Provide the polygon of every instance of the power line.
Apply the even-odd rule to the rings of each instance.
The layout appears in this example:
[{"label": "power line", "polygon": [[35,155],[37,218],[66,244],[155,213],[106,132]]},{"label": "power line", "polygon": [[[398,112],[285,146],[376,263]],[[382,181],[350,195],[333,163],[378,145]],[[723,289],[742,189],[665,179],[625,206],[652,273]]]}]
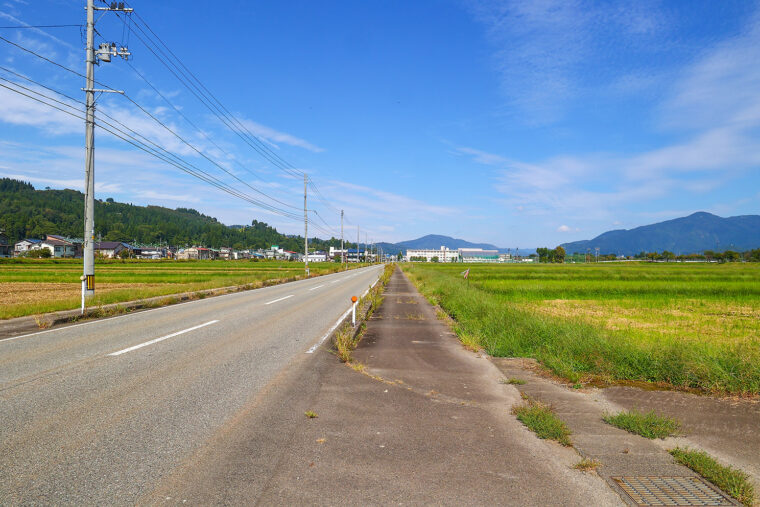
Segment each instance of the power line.
[{"label": "power line", "polygon": [[[277,199],[273,198],[267,194],[253,187],[249,184],[236,176],[219,164],[211,159],[159,120],[142,106],[126,94],[122,95],[137,107],[144,113],[197,153],[220,169],[256,192],[270,199],[277,201]],[[0,39],[13,45],[20,49],[59,67],[69,72],[82,77],[87,77],[80,73],[48,58],[0,36]],[[110,89],[111,86],[96,80],[93,82]],[[283,210],[278,210],[284,213],[290,213]],[[295,209],[299,209],[298,208],[285,204]],[[53,89],[50,90],[63,95]],[[272,205],[265,205],[269,207]],[[277,208],[272,206],[276,210]]]},{"label": "power line", "polygon": [[[163,148],[125,126],[129,130],[136,135],[132,135],[107,122],[102,120],[98,123],[98,127],[120,139],[218,188],[232,195],[264,209],[288,218],[300,220],[300,216],[271,206],[247,195],[235,189],[212,175]],[[0,86],[18,94],[84,121],[84,112],[71,105],[40,93],[1,77],[2,81],[8,82],[28,92],[74,110],[78,115],[33,96],[0,83]],[[139,140],[136,136],[142,137],[149,143],[155,145],[156,149],[148,147],[146,143]],[[46,88],[57,93],[54,89]],[[111,128],[104,127],[103,123]]]},{"label": "power line", "polygon": [[[155,43],[139,23],[133,22],[134,26],[140,33],[135,32],[135,35],[166,69],[228,128],[253,149],[273,165],[293,177],[300,177],[302,173],[271,150],[267,144],[255,135],[236,118],[229,111],[192,73],[153,31],[138,14],[139,19],[144,23],[146,27],[167,51],[169,56]],[[184,71],[173,62],[178,60],[184,69]],[[126,21],[122,16],[116,14],[124,24]],[[191,80],[188,74],[199,84],[197,85]],[[158,50],[162,55],[157,54]]]},{"label": "power line", "polygon": [[54,28],[73,27],[77,27],[81,28],[85,25],[78,24],[65,24],[63,25],[31,25],[9,26],[0,26],[0,29],[20,29],[37,28],[35,29],[44,28]]},{"label": "power line", "polygon": [[[231,194],[241,198],[257,206],[289,218],[300,219],[290,212],[278,208],[267,203],[262,202],[233,189],[227,184],[183,160],[167,150],[164,149],[120,122],[111,116],[103,113],[107,117],[118,123],[131,132],[169,155],[164,155],[155,153],[149,148],[145,148],[145,143],[126,133],[122,130],[107,122],[101,122],[113,127],[113,131],[99,125],[104,130],[136,147],[153,155],[162,160],[178,167],[178,163],[172,161],[166,157],[173,157],[181,161],[179,165],[185,164],[189,165],[197,171],[202,171],[206,178],[187,170],[184,166],[179,168]],[[176,73],[169,69],[189,90],[227,126],[241,138],[245,137],[237,130],[224,121],[220,115],[226,118],[231,118],[247,132],[250,137],[254,139],[261,145],[279,161],[279,163],[273,161],[263,153],[262,155],[280,168],[292,175],[299,174],[294,167],[269,149],[265,144],[247,129],[235,118],[229,112],[193,74],[193,77],[200,85],[226,112],[219,112],[219,108],[212,103],[209,105],[191,89],[188,86]],[[219,164],[211,159],[176,133],[129,96],[124,94],[127,99],[152,119],[193,150],[214,165],[237,180],[261,195],[269,199],[291,208],[298,209],[298,208],[283,202],[255,188],[228,171]],[[82,77],[86,76],[55,61],[7,39],[7,38],[0,36],[0,40],[12,45],[21,50],[26,52],[73,74]],[[28,78],[3,67],[5,71],[34,83],[35,84],[76,102],[82,104],[82,102]],[[84,119],[60,108],[8,87],[3,85],[3,87],[49,106],[53,108],[78,118]],[[317,196],[326,206],[336,210],[324,197],[312,179],[308,178],[311,188],[316,192]],[[130,65],[136,73],[142,77],[144,81],[170,104],[175,111],[179,112],[179,109],[175,106],[162,94],[143,76]],[[204,132],[200,129],[183,114],[182,117],[208,139]],[[45,97],[79,112],[79,110],[70,105],[49,97]],[[151,29],[147,27],[172,55],[176,56]],[[315,228],[329,235],[335,233],[326,230],[317,224],[314,224]],[[111,87],[99,81],[95,81],[95,83],[110,89]],[[317,215],[325,224],[329,229],[329,225],[317,212]],[[215,143],[209,139],[209,141],[226,154],[229,155]],[[160,61],[164,62],[155,52],[148,48]],[[192,73],[183,63],[182,65],[192,76]],[[213,178],[210,182],[206,177]],[[281,167],[286,164],[291,167]],[[144,40],[140,40],[148,47]],[[145,33],[139,26],[138,29]],[[250,171],[255,177],[259,177]],[[226,187],[222,189],[219,185]],[[198,90],[197,86],[193,86]]]}]

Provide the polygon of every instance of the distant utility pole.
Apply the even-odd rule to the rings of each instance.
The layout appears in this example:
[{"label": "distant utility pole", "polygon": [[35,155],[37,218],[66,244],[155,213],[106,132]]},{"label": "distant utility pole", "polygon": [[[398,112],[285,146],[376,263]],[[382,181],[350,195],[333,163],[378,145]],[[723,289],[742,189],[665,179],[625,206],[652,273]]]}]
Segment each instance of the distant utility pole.
[{"label": "distant utility pole", "polygon": [[307,203],[307,176],[304,172],[304,214],[305,236],[304,240],[305,242],[305,274],[308,279],[309,274],[308,259],[308,226]]},{"label": "distant utility pole", "polygon": [[359,250],[360,232],[360,228],[357,224],[357,244],[356,242],[357,248],[357,263],[360,262],[359,259]]},{"label": "distant utility pole", "polygon": [[346,260],[345,256],[344,245],[344,229],[343,224],[344,216],[344,212],[345,211],[341,210],[341,266],[342,264],[342,267]]},{"label": "distant utility pole", "polygon": [[86,65],[86,86],[83,90],[86,94],[85,171],[84,235],[83,256],[83,267],[81,305],[81,313],[84,314],[86,297],[94,295],[94,145],[95,107],[95,92],[124,93],[113,90],[94,90],[94,66],[101,61],[109,63],[112,56],[118,56],[126,60],[131,55],[126,47],[117,48],[115,43],[102,43],[96,52],[94,45],[94,36],[95,28],[94,11],[110,11],[131,13],[134,9],[125,7],[123,2],[118,3],[114,2],[105,7],[94,7],[94,0],[87,0],[86,14],[87,22]]}]

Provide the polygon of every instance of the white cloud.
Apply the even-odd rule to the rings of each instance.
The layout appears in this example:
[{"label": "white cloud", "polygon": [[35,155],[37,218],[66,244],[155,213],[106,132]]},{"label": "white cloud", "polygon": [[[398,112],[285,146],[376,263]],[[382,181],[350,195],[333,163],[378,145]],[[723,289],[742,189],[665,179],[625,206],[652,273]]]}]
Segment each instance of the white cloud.
[{"label": "white cloud", "polygon": [[561,225],[556,229],[558,233],[559,232],[569,232],[572,230],[569,226],[565,225]]},{"label": "white cloud", "polygon": [[488,38],[495,50],[493,58],[495,68],[500,76],[502,90],[510,105],[518,109],[520,118],[527,123],[538,124],[552,123],[561,117],[575,99],[583,93],[590,75],[614,81],[618,75],[613,69],[621,50],[634,50],[645,41],[652,47],[651,41],[662,35],[667,27],[666,21],[653,2],[640,0],[621,3],[604,3],[579,0],[480,0],[468,4],[476,20],[484,26]]},{"label": "white cloud", "polygon": [[278,131],[270,127],[265,126],[250,120],[242,120],[242,123],[251,133],[277,147],[277,143],[280,143],[302,148],[315,153],[323,152],[324,149],[307,141],[290,134]]}]

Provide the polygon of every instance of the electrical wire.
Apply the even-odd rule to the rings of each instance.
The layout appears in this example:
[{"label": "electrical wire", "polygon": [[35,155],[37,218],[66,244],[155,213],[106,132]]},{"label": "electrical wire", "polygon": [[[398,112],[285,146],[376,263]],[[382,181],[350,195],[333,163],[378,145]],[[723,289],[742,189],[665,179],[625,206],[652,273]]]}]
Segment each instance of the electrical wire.
[{"label": "electrical wire", "polygon": [[[169,152],[133,130],[106,113],[101,112],[101,114],[110,118],[137,136],[130,135],[119,129],[112,124],[104,121],[99,122],[99,127],[107,132],[156,157],[230,194],[252,203],[257,206],[289,218],[300,220],[300,217],[294,213],[279,209],[271,205],[262,202],[234,189],[227,184],[192,165],[184,161],[178,163],[176,159],[183,160],[170,152]],[[147,115],[189,147],[204,158],[234,178],[258,193],[269,199],[294,209],[298,208],[278,200],[259,190],[251,186],[236,176],[208,157],[184,139],[158,119],[130,97],[124,93],[125,98],[137,107]],[[243,126],[248,135],[260,144],[264,146],[266,150],[276,157],[279,163],[274,162],[263,154],[262,155],[280,168],[292,175],[300,176],[298,170],[264,145],[264,143]],[[85,77],[84,75],[33,51],[5,38],[0,35],[1,40],[54,65],[62,69],[81,77]],[[70,112],[4,85],[1,85],[5,88],[65,113],[80,119],[86,119]],[[317,195],[318,199],[327,206],[337,211],[339,210],[330,204],[319,190],[315,182],[310,178],[306,178],[310,185]],[[3,67],[4,70],[29,81],[78,103],[82,102],[43,85]],[[208,94],[226,111],[226,115],[222,113],[223,117],[232,117],[238,125],[242,125],[239,120],[231,116],[229,112],[193,74],[193,77]],[[335,232],[315,209],[315,213],[326,226],[332,230],[332,232],[327,230],[315,223],[311,226],[324,233],[331,234]],[[136,138],[140,137],[160,150],[166,153],[166,155],[152,150],[143,142]],[[84,113],[70,105],[49,97],[45,97],[50,100],[75,110],[80,113]],[[146,22],[146,26],[173,56],[177,57],[150,28]],[[215,115],[241,138],[245,138],[237,130],[231,127],[217,114]],[[148,80],[141,76],[161,97],[168,101]],[[182,116],[208,139],[208,137],[183,114]],[[197,98],[213,112],[213,104],[210,106],[196,95]],[[94,82],[111,90],[111,87],[105,84],[95,80]],[[189,169],[183,164],[187,164],[196,171],[201,171],[200,174]],[[100,123],[104,123],[110,126],[113,130],[103,127]],[[192,74],[180,60],[180,64],[186,69],[188,73]],[[172,72],[187,88],[187,85],[172,71]],[[169,102],[173,109],[179,112],[178,108]],[[155,56],[161,60],[156,53],[151,50]],[[283,163],[291,167],[282,167]],[[218,148],[218,144],[211,142]],[[21,86],[15,83],[16,86]],[[143,44],[146,42],[142,40]]]},{"label": "electrical wire", "polygon": [[35,29],[44,28],[52,28],[75,27],[80,27],[85,26],[80,24],[66,24],[62,25],[31,25],[9,26],[0,26],[0,29],[20,29],[37,28]]},{"label": "electrical wire", "polygon": [[[247,195],[235,189],[212,175],[162,148],[148,140],[146,140],[157,148],[151,148],[134,136],[101,119],[96,125],[101,129],[158,158],[232,195],[277,214],[300,221],[300,215],[280,210]],[[84,111],[64,102],[40,93],[4,78],[0,77],[0,80],[11,83],[15,86],[38,96],[36,97],[0,83],[0,86],[18,94],[81,120],[86,120]],[[50,103],[46,102],[38,97],[42,97],[75,111],[76,114]]]}]

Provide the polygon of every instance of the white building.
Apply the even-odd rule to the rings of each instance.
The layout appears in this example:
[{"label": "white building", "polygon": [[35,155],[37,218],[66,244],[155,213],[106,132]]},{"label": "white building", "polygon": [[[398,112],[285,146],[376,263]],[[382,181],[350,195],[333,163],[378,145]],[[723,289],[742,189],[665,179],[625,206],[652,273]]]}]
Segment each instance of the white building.
[{"label": "white building", "polygon": [[326,262],[327,260],[327,255],[325,252],[319,251],[317,252],[312,252],[308,254],[308,261],[311,262]]},{"label": "white building", "polygon": [[498,250],[486,250],[478,248],[460,248],[458,251],[462,262],[467,263],[493,263],[500,262],[500,258]]},{"label": "white building", "polygon": [[460,258],[459,251],[450,249],[442,245],[439,250],[431,249],[408,249],[406,253],[405,260],[408,262],[418,261],[419,262],[458,262]]}]

